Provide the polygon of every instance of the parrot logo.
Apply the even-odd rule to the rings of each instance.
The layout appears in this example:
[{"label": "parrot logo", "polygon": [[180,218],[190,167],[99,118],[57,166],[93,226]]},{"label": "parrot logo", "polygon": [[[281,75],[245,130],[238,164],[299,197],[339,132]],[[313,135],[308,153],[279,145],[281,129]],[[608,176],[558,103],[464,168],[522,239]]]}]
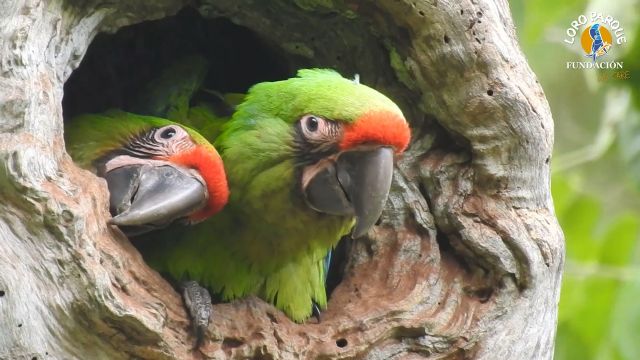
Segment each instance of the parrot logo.
[{"label": "parrot logo", "polygon": [[585,56],[591,58],[595,62],[597,58],[607,54],[612,44],[612,36],[608,29],[598,23],[596,23],[585,29],[581,37],[581,45],[586,54]]},{"label": "parrot logo", "polygon": [[[627,42],[627,38],[620,22],[612,16],[596,12],[592,12],[589,14],[582,14],[577,17],[566,30],[566,37],[563,42],[569,45],[579,44],[584,52],[584,56],[590,60],[578,61],[566,61],[566,69],[603,69],[622,70],[625,62],[615,59],[615,55],[607,57],[610,60],[597,61],[609,53],[615,41],[616,46],[621,46]],[[628,78],[628,71],[627,75],[621,74],[615,75]]]}]

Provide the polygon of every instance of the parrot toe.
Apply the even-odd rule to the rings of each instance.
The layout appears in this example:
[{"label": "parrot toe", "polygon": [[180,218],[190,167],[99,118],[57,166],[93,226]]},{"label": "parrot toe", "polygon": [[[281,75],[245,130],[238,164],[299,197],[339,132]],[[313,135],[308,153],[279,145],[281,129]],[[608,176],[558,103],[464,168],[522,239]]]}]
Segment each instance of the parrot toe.
[{"label": "parrot toe", "polygon": [[321,321],[321,311],[318,305],[314,300],[312,303],[312,317],[314,317],[316,318],[318,323],[322,322]]},{"label": "parrot toe", "polygon": [[207,289],[201,286],[195,281],[186,281],[181,284],[183,297],[185,304],[190,316],[193,329],[196,339],[194,349],[199,348],[204,342],[205,334],[209,324],[212,311],[212,302],[211,297]]}]

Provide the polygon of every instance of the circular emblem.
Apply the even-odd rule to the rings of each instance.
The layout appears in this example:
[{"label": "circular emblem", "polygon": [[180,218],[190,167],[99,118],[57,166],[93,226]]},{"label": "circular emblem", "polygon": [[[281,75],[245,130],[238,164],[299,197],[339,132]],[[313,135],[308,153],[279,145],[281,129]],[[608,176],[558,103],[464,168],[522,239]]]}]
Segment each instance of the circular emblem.
[{"label": "circular emblem", "polygon": [[589,57],[594,61],[599,57],[607,54],[612,44],[612,36],[610,31],[605,27],[598,23],[596,23],[586,27],[581,36],[581,45],[587,57]]}]

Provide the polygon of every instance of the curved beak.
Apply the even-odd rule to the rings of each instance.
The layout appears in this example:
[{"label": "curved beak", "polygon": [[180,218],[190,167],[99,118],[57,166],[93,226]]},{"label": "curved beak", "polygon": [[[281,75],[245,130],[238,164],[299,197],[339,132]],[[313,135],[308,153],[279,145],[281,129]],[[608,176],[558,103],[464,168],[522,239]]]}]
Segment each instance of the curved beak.
[{"label": "curved beak", "polygon": [[163,162],[159,164],[135,164],[122,166],[106,172],[104,176],[107,182],[110,194],[110,210],[113,216],[110,223],[120,226],[125,233],[130,236],[137,235],[166,226],[178,219],[184,218],[204,206],[208,198],[208,192],[203,180],[194,172],[167,162]]},{"label": "curved beak", "polygon": [[363,147],[339,153],[335,160],[325,160],[307,168],[303,172],[303,190],[308,205],[319,212],[335,215],[350,215],[355,216],[356,222],[352,232],[352,237],[357,238],[366,234],[379,218],[387,199],[390,188],[393,172],[393,163],[394,151],[388,147]]}]

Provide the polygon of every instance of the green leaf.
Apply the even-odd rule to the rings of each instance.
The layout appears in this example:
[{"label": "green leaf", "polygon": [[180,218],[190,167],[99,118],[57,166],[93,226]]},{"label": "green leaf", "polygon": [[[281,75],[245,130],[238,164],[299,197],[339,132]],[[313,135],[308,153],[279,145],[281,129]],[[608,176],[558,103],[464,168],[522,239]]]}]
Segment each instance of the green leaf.
[{"label": "green leaf", "polygon": [[638,299],[640,299],[640,273],[636,266],[635,276],[635,280],[622,284],[616,303],[613,306],[612,324],[610,333],[612,341],[621,355],[622,359],[640,359],[640,348],[638,345],[638,337],[640,333],[640,308],[638,305]]},{"label": "green leaf", "polygon": [[567,245],[567,251],[571,258],[583,262],[595,262],[599,257],[599,250],[600,244],[594,238],[595,225],[600,215],[601,206],[595,199],[586,195],[582,195],[573,200],[563,214],[559,216],[559,220],[563,228]]},{"label": "green leaf", "polygon": [[551,180],[552,194],[554,203],[555,211],[558,217],[561,217],[567,210],[567,209],[575,199],[576,193],[570,185],[568,180],[565,177],[557,175],[559,176],[553,176]]},{"label": "green leaf", "polygon": [[602,240],[602,249],[600,259],[600,264],[615,265],[622,266],[628,264],[631,258],[632,252],[636,244],[638,238],[639,220],[636,214],[626,214],[615,219],[614,223],[609,226],[607,231]]}]

